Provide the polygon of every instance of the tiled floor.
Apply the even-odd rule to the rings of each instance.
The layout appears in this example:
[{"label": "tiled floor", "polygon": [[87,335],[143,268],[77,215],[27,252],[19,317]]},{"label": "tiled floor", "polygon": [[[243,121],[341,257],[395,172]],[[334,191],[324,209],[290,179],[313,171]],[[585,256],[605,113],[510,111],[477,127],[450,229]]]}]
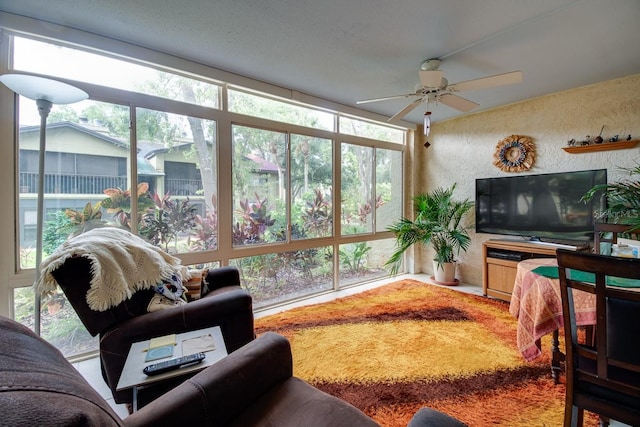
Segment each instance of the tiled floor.
[{"label": "tiled floor", "polygon": [[76,368],[103,398],[107,401],[120,417],[124,418],[129,415],[125,405],[115,403],[110,390],[103,379],[101,373],[99,358],[95,357],[83,361],[74,363]]},{"label": "tiled floor", "polygon": [[[287,305],[258,312],[254,315],[257,318],[277,313],[289,309],[300,306],[319,303],[361,292],[365,290],[371,289],[396,281],[402,278],[408,278],[422,281],[432,283],[428,275],[422,274],[416,275],[405,275],[386,279],[346,289],[341,291],[312,298]],[[73,364],[87,380],[100,394],[104,398],[108,401],[115,410],[117,414],[123,418],[127,416],[128,412],[125,405],[115,403],[109,389],[102,378],[98,358],[94,358]],[[457,286],[448,288],[478,295],[482,295],[482,287],[474,285],[469,285],[461,283]],[[626,425],[612,420],[609,427],[622,427]]]}]

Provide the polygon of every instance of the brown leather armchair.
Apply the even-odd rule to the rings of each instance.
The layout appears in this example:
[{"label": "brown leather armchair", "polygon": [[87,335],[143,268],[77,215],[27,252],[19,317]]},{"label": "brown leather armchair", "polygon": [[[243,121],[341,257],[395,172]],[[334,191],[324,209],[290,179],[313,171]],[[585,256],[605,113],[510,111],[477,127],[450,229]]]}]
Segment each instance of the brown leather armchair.
[{"label": "brown leather armchair", "polygon": [[[292,375],[292,358],[289,343],[282,335],[267,333],[192,377],[133,414],[122,420],[63,356],[58,350],[25,327],[10,319],[0,316],[0,407],[3,415],[0,423],[4,426],[148,426],[152,425],[173,426],[233,426],[242,427],[257,426],[354,427],[379,425],[358,409],[346,402],[322,392]],[[425,408],[417,413],[409,426],[463,427],[462,423],[435,411]]]},{"label": "brown leather armchair", "polygon": [[[224,267],[210,270],[205,280],[199,299],[173,308],[147,313],[147,306],[154,290],[141,290],[133,294],[131,298],[114,307],[104,311],[94,311],[87,305],[86,296],[91,280],[91,265],[87,258],[81,257],[68,258],[60,267],[51,273],[86,328],[93,336],[100,334],[100,353],[102,376],[109,387],[117,403],[132,403],[132,394],[130,390],[116,391],[116,387],[130,347],[132,343],[168,334],[184,332],[214,326],[220,326],[228,354],[254,339],[254,322],[251,296],[241,288],[238,270],[233,267]],[[164,387],[155,387],[140,395],[141,403],[151,400],[185,379],[179,378],[173,383],[166,383]]]}]

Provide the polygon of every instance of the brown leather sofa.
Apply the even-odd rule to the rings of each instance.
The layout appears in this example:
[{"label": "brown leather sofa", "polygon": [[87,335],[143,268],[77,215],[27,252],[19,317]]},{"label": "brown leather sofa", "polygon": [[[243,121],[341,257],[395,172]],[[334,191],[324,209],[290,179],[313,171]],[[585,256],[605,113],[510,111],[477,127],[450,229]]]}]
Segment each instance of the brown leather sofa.
[{"label": "brown leather sofa", "polygon": [[[63,356],[58,350],[22,325],[8,318],[0,316],[0,405],[2,411],[1,426],[148,426],[152,425],[173,426],[228,426],[243,427],[258,426],[353,427],[378,425],[355,407],[315,388],[292,375],[292,358],[289,343],[284,337],[274,333],[267,333],[194,376],[133,414],[122,420]],[[439,412],[424,408],[418,412],[410,422],[410,426],[464,427],[463,424]]]},{"label": "brown leather sofa", "polygon": [[[117,306],[105,311],[94,311],[87,305],[86,294],[89,289],[91,277],[91,265],[86,257],[74,257],[67,260],[58,268],[52,274],[86,328],[93,336],[100,334],[100,353],[102,376],[109,387],[117,403],[132,403],[132,395],[130,391],[115,391],[130,347],[132,343],[172,333],[180,333],[219,325],[229,354],[255,338],[252,299],[250,294],[241,288],[238,269],[231,267],[225,267],[209,270],[204,282],[200,298],[187,304],[164,310],[147,313],[147,306],[154,292],[153,290],[142,290],[134,293],[132,297]],[[153,399],[185,379],[181,378],[172,383],[167,383],[165,387],[156,387],[140,394],[141,404]]]}]

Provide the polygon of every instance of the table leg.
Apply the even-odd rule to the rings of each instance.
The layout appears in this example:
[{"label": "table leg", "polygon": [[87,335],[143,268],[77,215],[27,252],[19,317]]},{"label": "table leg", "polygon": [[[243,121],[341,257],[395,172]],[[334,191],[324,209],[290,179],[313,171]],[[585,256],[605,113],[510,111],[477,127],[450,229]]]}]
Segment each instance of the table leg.
[{"label": "table leg", "polygon": [[561,365],[565,360],[565,355],[560,351],[559,344],[559,332],[557,329],[552,332],[552,358],[551,365],[552,377],[554,381],[554,384],[558,384],[561,370]]},{"label": "table leg", "polygon": [[132,390],[132,413],[135,413],[138,409],[138,387],[136,386],[134,386]]}]

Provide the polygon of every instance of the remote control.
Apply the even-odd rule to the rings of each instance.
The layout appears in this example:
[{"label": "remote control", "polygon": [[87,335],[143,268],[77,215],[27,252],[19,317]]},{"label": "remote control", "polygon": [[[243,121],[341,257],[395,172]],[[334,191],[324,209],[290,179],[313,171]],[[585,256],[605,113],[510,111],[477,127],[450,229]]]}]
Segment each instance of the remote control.
[{"label": "remote control", "polygon": [[188,355],[149,365],[142,370],[148,376],[156,375],[177,369],[190,365],[199,363],[206,357],[204,353],[197,353]]}]

